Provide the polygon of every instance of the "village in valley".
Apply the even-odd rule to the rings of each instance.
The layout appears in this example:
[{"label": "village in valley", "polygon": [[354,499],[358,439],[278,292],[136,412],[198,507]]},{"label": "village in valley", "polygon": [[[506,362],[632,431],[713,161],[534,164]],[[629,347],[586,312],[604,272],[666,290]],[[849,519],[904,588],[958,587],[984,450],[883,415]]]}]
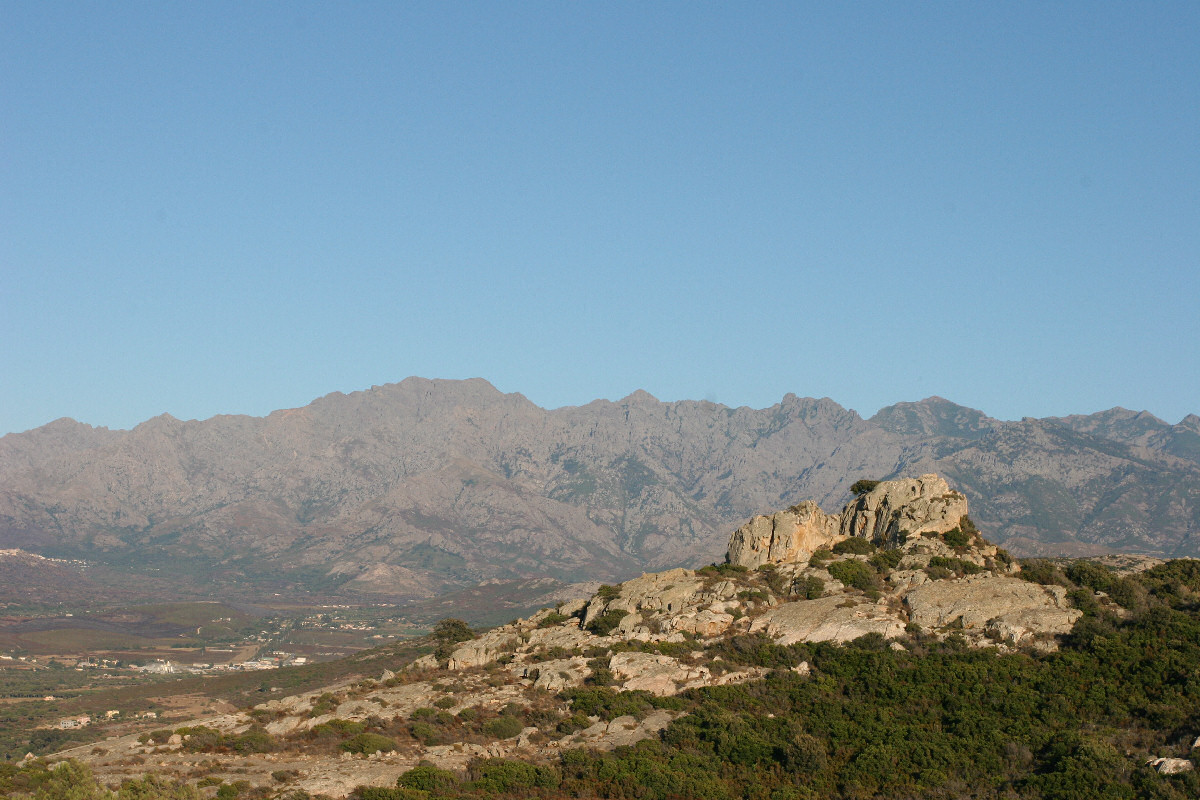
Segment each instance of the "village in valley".
[{"label": "village in valley", "polygon": [[[0,724],[43,732],[55,740],[96,739],[154,726],[160,721],[216,709],[204,686],[251,686],[253,691],[272,691],[254,676],[266,676],[283,668],[325,665],[381,644],[423,633],[426,628],[407,619],[396,606],[332,604],[310,608],[255,608],[211,602],[161,604],[92,610],[80,608],[20,608],[11,603],[0,609]],[[192,701],[174,702],[177,693]]]}]

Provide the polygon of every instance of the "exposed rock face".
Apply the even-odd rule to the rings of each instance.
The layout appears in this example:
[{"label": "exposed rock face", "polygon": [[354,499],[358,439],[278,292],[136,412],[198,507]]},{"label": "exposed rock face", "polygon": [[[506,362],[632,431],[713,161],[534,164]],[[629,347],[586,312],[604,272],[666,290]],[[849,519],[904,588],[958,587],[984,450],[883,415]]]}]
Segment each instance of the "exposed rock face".
[{"label": "exposed rock face", "polygon": [[884,481],[843,508],[840,514],[826,515],[814,501],[806,501],[785,511],[755,517],[734,532],[730,540],[727,556],[728,563],[754,568],[766,563],[778,564],[807,562],[815,550],[828,547],[853,535],[880,544],[896,545],[907,537],[926,532],[943,533],[956,527],[968,510],[966,496],[951,490],[945,480],[934,474],[926,474],[918,478]]},{"label": "exposed rock face", "polygon": [[524,678],[533,677],[535,688],[551,692],[556,692],[581,685],[591,672],[582,656],[568,659],[561,659],[542,662],[534,666],[519,665],[512,670]]},{"label": "exposed rock face", "polygon": [[1194,770],[1195,766],[1191,760],[1179,758],[1160,757],[1146,762],[1153,768],[1161,774],[1178,774]]},{"label": "exposed rock face", "polygon": [[517,634],[506,626],[486,633],[477,639],[469,641],[454,650],[450,657],[450,669],[462,669],[482,665],[495,660],[501,654],[512,650],[517,641]]},{"label": "exposed rock face", "polygon": [[679,691],[679,685],[692,680],[702,679],[709,672],[705,669],[688,669],[675,658],[647,653],[627,652],[614,655],[610,661],[610,668],[628,690],[645,690],[660,696],[673,695]]},{"label": "exposed rock face", "polygon": [[926,532],[942,533],[957,527],[961,518],[968,514],[968,504],[965,496],[952,490],[944,479],[934,474],[926,474],[918,478],[884,481],[846,506],[840,516],[839,532],[843,537],[858,536],[874,542],[895,545],[904,538]]},{"label": "exposed rock face", "polygon": [[904,634],[906,621],[885,605],[870,602],[848,601],[842,594],[811,600],[786,603],[766,612],[753,623],[751,632],[762,631],[780,644],[829,641],[846,642],[875,632],[887,638],[896,638]]},{"label": "exposed rock face", "polygon": [[1001,640],[1014,644],[1028,643],[1040,635],[1062,635],[1068,633],[1082,612],[1069,606],[1064,588],[1056,586],[1043,586],[1014,578],[978,575],[960,579],[928,582],[907,593],[904,598],[911,621],[922,627],[935,629],[960,624],[963,631],[986,632]]},{"label": "exposed rock face", "polygon": [[[658,573],[646,574],[621,584],[619,597],[606,605],[606,609],[624,610],[632,613],[640,610],[677,612],[701,590],[703,583],[692,571],[680,568]],[[592,605],[588,606],[588,617],[592,617]]]},{"label": "exposed rock face", "polygon": [[818,549],[829,546],[845,536],[839,534],[840,516],[825,514],[816,503],[810,500],[784,511],[757,516],[735,531],[730,540],[727,559],[729,563],[755,568],[765,563],[805,562]]},{"label": "exposed rock face", "polygon": [[649,715],[639,722],[634,716],[619,716],[608,722],[599,721],[583,731],[576,737],[578,745],[584,745],[598,750],[609,751],[622,746],[630,746],[644,739],[652,738],[669,725],[677,714],[667,711],[657,711]]}]

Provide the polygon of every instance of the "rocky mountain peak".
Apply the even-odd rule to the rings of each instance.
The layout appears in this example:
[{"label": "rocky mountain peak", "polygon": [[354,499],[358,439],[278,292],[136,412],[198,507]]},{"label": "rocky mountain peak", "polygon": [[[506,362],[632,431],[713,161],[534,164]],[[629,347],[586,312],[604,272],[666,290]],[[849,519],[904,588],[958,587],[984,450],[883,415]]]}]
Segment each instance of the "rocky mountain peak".
[{"label": "rocky mountain peak", "polygon": [[870,420],[889,432],[905,435],[941,436],[964,439],[978,439],[995,426],[996,421],[979,411],[962,406],[937,396],[933,396],[917,402],[902,402],[883,408]]},{"label": "rocky mountain peak", "polygon": [[658,399],[645,390],[638,389],[620,400],[618,404],[625,405],[655,405],[659,403]]}]

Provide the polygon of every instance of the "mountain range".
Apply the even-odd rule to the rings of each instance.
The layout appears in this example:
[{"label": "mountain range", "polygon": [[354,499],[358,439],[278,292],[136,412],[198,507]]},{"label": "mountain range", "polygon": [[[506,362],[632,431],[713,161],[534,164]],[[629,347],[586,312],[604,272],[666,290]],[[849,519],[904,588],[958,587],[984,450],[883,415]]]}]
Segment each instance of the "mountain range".
[{"label": "mountain range", "polygon": [[184,594],[219,589],[247,596],[304,591],[333,596],[430,597],[490,580],[620,580],[649,569],[699,565],[723,558],[730,531],[751,516],[811,497],[827,508],[842,506],[854,481],[938,473],[972,497],[972,518],[988,537],[1020,555],[1134,552],[1166,557],[1200,556],[1200,417],[1190,415],[1174,426],[1150,415],[1118,408],[1085,416],[1001,421],[937,397],[885,407],[868,420],[830,400],[787,396],[769,409],[733,408],[705,401],[661,402],[641,390],[621,400],[548,410],[478,379],[459,381],[412,378],[348,395],[337,393],[265,417],[223,416],[184,422],[163,414],[124,432],[61,419],[30,431],[0,437],[0,548],[15,548],[49,557],[87,560],[96,574],[136,577]]}]

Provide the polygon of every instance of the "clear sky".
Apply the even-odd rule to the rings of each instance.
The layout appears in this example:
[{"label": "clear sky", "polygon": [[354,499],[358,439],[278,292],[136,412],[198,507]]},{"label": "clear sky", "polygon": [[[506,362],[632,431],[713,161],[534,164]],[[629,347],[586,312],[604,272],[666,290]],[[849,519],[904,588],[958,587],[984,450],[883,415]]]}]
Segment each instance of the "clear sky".
[{"label": "clear sky", "polygon": [[1200,403],[1200,2],[1080,3],[564,3],[2,2],[0,6],[0,433],[33,428],[61,416],[121,429],[163,412],[185,419],[299,406],[322,394],[420,377],[481,377],[548,408],[618,398],[640,388],[664,400],[694,399],[765,408],[787,393],[830,398],[868,417],[883,405],[937,394],[1001,418],[1086,413],[1120,405],[1176,422]]}]

